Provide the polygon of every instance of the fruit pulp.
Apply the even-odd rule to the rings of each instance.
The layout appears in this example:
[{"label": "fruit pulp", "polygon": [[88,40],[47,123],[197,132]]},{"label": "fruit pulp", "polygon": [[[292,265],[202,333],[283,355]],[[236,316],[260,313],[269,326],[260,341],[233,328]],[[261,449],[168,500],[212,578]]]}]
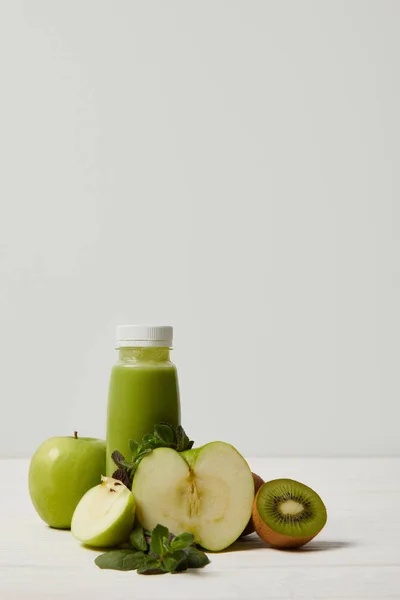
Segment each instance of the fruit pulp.
[{"label": "fruit pulp", "polygon": [[111,458],[112,451],[118,450],[130,461],[131,453],[129,446],[129,440],[134,439],[140,442],[145,434],[152,433],[155,425],[163,421],[175,426],[180,425],[180,405],[178,379],[175,365],[169,359],[169,348],[121,348],[119,360],[112,370],[109,389],[107,421],[107,461],[106,474],[110,477],[116,468]]},{"label": "fruit pulp", "polygon": [[142,460],[133,479],[132,491],[136,504],[138,522],[147,529],[152,529],[159,523],[164,524],[176,535],[187,531],[193,533],[197,542],[207,549],[217,551],[224,549],[237,539],[247,524],[251,515],[254,496],[254,482],[249,466],[235,448],[223,442],[212,442],[204,446],[179,453],[169,448],[158,448]]},{"label": "fruit pulp", "polygon": [[127,540],[132,529],[135,515],[135,503],[132,493],[119,481],[106,477],[102,477],[102,483],[89,490],[80,501],[73,515],[71,527],[72,535],[84,544],[95,547],[111,547],[119,544]]},{"label": "fruit pulp", "polygon": [[316,535],[325,525],[327,518],[326,509],[320,497],[314,490],[299,482],[288,479],[278,479],[263,484],[257,495],[256,503],[258,512],[263,521],[275,532],[292,537],[303,537]]}]

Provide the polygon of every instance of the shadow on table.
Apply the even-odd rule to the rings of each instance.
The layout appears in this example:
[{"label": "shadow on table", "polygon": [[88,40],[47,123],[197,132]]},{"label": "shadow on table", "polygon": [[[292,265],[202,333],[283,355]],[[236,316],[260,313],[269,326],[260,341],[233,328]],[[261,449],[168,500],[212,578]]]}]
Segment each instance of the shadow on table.
[{"label": "shadow on table", "polygon": [[278,550],[274,548],[256,536],[256,535],[246,538],[242,538],[233,543],[233,544],[221,552],[230,552],[251,550],[263,548],[267,548],[281,552],[288,552],[303,553],[310,552],[329,551],[353,547],[357,545],[353,542],[347,541],[338,541],[320,540],[312,541],[308,544],[302,547],[295,549]]},{"label": "shadow on table", "polygon": [[354,542],[344,541],[322,541],[312,541],[308,544],[304,546],[297,549],[287,549],[286,552],[294,552],[301,553],[314,552],[335,550],[354,547],[358,545]]},{"label": "shadow on table", "polygon": [[[296,549],[288,549],[282,550],[274,548],[262,540],[255,533],[246,537],[240,538],[229,547],[221,551],[215,552],[208,550],[203,550],[208,554],[214,554],[251,550],[262,549],[260,548],[275,550],[279,552],[302,553],[330,551],[358,546],[355,542],[348,541],[324,540],[313,540],[306,545]],[[94,547],[86,545],[81,545],[81,547],[99,554],[113,549],[109,547]],[[120,545],[117,549],[131,548],[128,543]]]}]

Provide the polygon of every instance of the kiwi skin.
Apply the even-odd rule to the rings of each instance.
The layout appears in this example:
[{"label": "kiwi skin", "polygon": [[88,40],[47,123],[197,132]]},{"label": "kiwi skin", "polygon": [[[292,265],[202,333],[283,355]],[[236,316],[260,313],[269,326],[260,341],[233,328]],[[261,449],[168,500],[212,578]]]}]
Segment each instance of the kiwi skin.
[{"label": "kiwi skin", "polygon": [[268,543],[273,547],[280,549],[293,549],[298,548],[306,544],[314,538],[319,532],[318,530],[314,535],[307,537],[295,537],[282,534],[275,531],[268,526],[263,520],[259,514],[257,507],[257,499],[260,489],[260,487],[254,499],[252,514],[252,518],[255,528],[255,530],[261,539]]},{"label": "kiwi skin", "polygon": [[[253,520],[253,516],[251,516],[249,521],[247,525],[242,533],[240,537],[243,537],[249,535],[255,531],[255,526]],[[254,482],[254,489],[255,497],[260,487],[265,483],[263,479],[258,475],[253,472],[252,473],[252,474]]]}]

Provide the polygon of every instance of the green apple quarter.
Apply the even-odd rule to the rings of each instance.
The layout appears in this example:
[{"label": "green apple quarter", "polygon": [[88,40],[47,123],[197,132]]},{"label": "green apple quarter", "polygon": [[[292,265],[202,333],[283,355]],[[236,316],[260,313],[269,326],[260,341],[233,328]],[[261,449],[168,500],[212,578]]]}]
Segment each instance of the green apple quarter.
[{"label": "green apple quarter", "polygon": [[71,532],[74,537],[85,545],[96,547],[113,547],[127,541],[132,530],[135,516],[135,502],[132,493],[121,481],[108,477],[102,477],[102,483],[87,491],[78,504],[72,517]]},{"label": "green apple quarter", "polygon": [[171,448],[157,448],[140,462],[133,480],[132,490],[136,503],[136,516],[143,528],[152,529],[160,522],[177,535],[184,532],[190,532],[194,534],[196,542],[208,550],[219,551],[233,543],[240,535],[250,519],[254,497],[254,484],[251,471],[246,461],[234,447],[224,442],[212,442],[199,448],[189,450],[179,453]]},{"label": "green apple quarter", "polygon": [[69,529],[74,511],[83,495],[91,488],[100,483],[101,477],[105,472],[106,454],[106,448],[105,441],[94,438],[78,437],[76,435],[68,437],[52,437],[39,446],[32,458],[30,465],[28,479],[30,496],[36,510],[45,523],[54,528]]}]

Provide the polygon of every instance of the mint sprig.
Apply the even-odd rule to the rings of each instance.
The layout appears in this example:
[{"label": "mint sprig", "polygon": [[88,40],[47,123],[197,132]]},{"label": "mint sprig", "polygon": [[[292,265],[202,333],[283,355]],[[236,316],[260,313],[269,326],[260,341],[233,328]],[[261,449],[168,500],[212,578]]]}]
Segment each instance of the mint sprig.
[{"label": "mint sprig", "polygon": [[210,562],[206,554],[196,547],[193,534],[186,532],[176,536],[170,533],[168,528],[159,524],[150,532],[146,531],[141,527],[135,528],[130,537],[130,548],[109,551],[100,555],[95,559],[95,563],[99,568],[125,571],[136,570],[140,574],[152,574],[177,573],[185,571],[189,568],[202,568]]},{"label": "mint sprig", "polygon": [[155,426],[153,434],[146,434],[143,438],[141,442],[134,440],[129,440],[129,446],[132,453],[131,461],[129,461],[116,449],[112,454],[112,458],[118,469],[112,474],[113,478],[120,480],[131,490],[132,481],[141,460],[155,449],[161,447],[171,448],[179,452],[192,448],[194,442],[189,439],[181,425],[176,428],[167,423],[162,422]]}]

